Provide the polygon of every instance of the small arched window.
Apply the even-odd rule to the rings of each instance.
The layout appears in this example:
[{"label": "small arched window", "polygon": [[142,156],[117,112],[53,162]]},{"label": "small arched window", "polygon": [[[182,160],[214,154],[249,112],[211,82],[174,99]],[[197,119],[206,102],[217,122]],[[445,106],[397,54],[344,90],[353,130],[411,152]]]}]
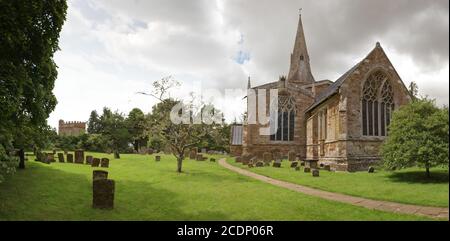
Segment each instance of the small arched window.
[{"label": "small arched window", "polygon": [[[362,131],[364,136],[385,136],[387,133],[387,127],[390,123],[391,113],[393,109],[393,94],[392,87],[389,82],[389,78],[381,71],[377,71],[369,76],[364,84],[362,94]],[[382,86],[380,91],[381,84]]]},{"label": "small arched window", "polygon": [[270,140],[275,141],[294,141],[295,115],[295,100],[291,97],[287,95],[279,95],[278,98],[278,116],[273,116],[271,119],[271,128],[276,128],[276,132],[271,132],[275,134],[270,135]]}]

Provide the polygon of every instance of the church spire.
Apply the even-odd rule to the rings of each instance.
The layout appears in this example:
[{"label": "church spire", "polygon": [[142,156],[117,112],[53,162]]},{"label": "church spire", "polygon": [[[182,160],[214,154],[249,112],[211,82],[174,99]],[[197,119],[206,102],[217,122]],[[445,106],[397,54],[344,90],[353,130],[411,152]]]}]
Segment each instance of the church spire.
[{"label": "church spire", "polygon": [[250,76],[248,76],[247,89],[251,89],[251,85]]},{"label": "church spire", "polygon": [[295,83],[307,84],[315,82],[314,78],[311,72],[309,56],[308,54],[304,32],[302,23],[301,14],[300,12],[296,37],[293,51],[291,55],[291,60],[289,73],[288,78],[288,82]]}]

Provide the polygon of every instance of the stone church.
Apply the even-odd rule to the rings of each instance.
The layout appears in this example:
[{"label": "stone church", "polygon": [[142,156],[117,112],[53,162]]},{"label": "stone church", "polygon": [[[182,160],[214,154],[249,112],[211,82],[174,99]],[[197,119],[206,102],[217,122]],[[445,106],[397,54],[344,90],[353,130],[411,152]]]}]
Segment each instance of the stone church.
[{"label": "stone church", "polygon": [[274,156],[287,157],[289,152],[295,152],[297,159],[321,163],[330,165],[332,170],[341,171],[356,171],[365,169],[379,160],[379,151],[380,145],[388,134],[388,127],[394,110],[410,101],[411,97],[406,87],[381,46],[378,42],[372,51],[363,59],[334,82],[327,80],[315,80],[310,67],[310,57],[308,53],[302,22],[300,14],[294,47],[290,60],[290,66],[287,78],[282,76],[277,81],[254,87],[248,82],[248,88],[257,92],[263,89],[268,93],[270,89],[278,89],[278,116],[270,116],[269,109],[270,100],[266,101],[267,111],[266,115],[277,122],[276,128],[271,135],[261,135],[259,129],[273,124],[250,124],[245,121],[243,125],[232,126],[230,149],[231,154],[262,158],[264,153],[269,153]]}]

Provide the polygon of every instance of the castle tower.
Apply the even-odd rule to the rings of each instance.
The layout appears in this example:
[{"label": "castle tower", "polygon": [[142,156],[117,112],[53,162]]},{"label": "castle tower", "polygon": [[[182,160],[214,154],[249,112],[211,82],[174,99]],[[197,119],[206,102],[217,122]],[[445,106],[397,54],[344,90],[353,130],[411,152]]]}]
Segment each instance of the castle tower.
[{"label": "castle tower", "polygon": [[315,82],[314,78],[311,72],[309,55],[308,54],[305,38],[302,22],[301,15],[300,13],[296,37],[294,45],[293,53],[291,53],[290,70],[289,69],[288,81],[289,83],[300,84],[310,84]]}]

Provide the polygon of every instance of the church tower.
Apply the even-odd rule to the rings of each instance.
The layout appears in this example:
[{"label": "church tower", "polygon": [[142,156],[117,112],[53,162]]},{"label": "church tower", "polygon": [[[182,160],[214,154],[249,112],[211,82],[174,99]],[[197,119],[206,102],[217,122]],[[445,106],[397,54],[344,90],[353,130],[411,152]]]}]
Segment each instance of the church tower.
[{"label": "church tower", "polygon": [[289,83],[302,85],[305,84],[310,84],[315,82],[314,78],[311,72],[309,55],[308,54],[305,38],[303,27],[302,23],[301,14],[299,16],[299,20],[295,42],[293,52],[291,55],[290,68],[287,82]]}]

